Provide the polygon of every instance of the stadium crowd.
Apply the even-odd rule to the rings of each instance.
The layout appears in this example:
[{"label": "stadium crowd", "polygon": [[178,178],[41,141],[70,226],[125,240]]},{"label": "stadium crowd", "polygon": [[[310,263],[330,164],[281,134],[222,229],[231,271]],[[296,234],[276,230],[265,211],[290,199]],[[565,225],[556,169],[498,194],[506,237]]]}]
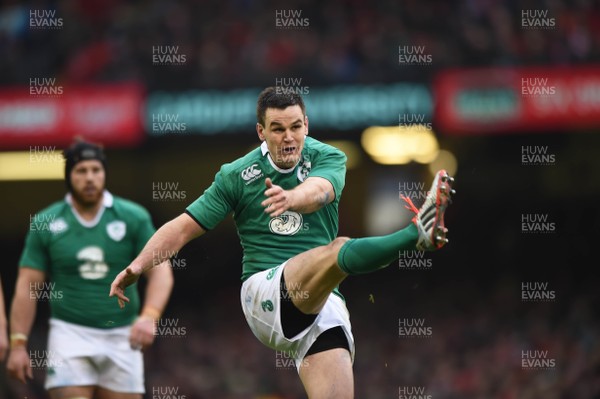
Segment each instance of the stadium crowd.
[{"label": "stadium crowd", "polygon": [[[151,89],[228,88],[274,85],[276,78],[302,78],[304,86],[344,83],[364,83],[414,80],[428,81],[439,68],[491,65],[570,64],[600,61],[600,5],[593,1],[442,1],[370,2],[358,0],[335,0],[324,3],[314,0],[285,2],[223,1],[160,0],[142,1],[39,1],[28,3],[5,1],[0,10],[0,85],[26,84],[32,76],[56,77],[64,84],[94,81],[141,80]],[[54,19],[62,18],[59,29],[30,29],[30,12],[45,9],[55,9]],[[399,47],[419,47],[430,61],[425,65],[406,66],[399,63]],[[179,55],[178,61],[158,66],[153,55],[162,51]],[[537,27],[536,22],[551,26]]]}]

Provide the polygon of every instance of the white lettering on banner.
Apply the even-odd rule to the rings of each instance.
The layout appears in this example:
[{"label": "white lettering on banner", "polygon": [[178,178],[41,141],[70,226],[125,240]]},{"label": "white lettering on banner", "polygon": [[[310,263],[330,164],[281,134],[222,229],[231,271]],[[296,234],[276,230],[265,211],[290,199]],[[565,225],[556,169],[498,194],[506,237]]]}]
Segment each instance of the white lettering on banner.
[{"label": "white lettering on banner", "polygon": [[[114,144],[122,142],[133,143],[142,138],[143,130],[140,117],[143,93],[140,87],[130,84],[111,84],[92,88],[69,87],[61,97],[30,95],[30,88],[23,86],[22,90],[6,91],[0,92],[0,133],[3,138],[0,144],[0,148],[24,145],[28,146],[33,142],[43,143],[63,141],[77,134]],[[38,89],[37,83],[51,81],[55,78],[33,78],[34,88]]]}]

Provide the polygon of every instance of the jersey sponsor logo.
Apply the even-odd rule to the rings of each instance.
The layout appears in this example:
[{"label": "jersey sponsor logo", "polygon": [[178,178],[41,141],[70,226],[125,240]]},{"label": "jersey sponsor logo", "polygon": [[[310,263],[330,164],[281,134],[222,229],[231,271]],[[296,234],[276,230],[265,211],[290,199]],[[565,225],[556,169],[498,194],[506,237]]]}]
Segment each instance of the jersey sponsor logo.
[{"label": "jersey sponsor logo", "polygon": [[280,235],[284,235],[288,236],[296,234],[302,227],[303,223],[302,215],[296,212],[292,211],[286,211],[278,216],[271,219],[269,223],[269,227],[272,233]]},{"label": "jersey sponsor logo", "polygon": [[307,178],[310,173],[311,169],[311,163],[309,159],[307,158],[303,158],[302,162],[298,165],[297,172],[297,176],[299,181],[302,182]]},{"label": "jersey sponsor logo", "polygon": [[63,218],[57,218],[56,220],[52,221],[49,225],[49,229],[51,233],[57,234],[65,231],[69,228],[66,222]]},{"label": "jersey sponsor logo", "polygon": [[80,250],[77,255],[77,260],[84,262],[78,268],[80,275],[83,279],[94,280],[104,278],[108,273],[109,269],[108,265],[104,261],[104,254],[102,248],[95,246],[89,246]]},{"label": "jersey sponsor logo", "polygon": [[246,168],[241,172],[241,176],[245,183],[247,185],[259,179],[263,174],[263,172],[259,169],[258,168],[258,164],[252,164],[252,165]]},{"label": "jersey sponsor logo", "polygon": [[110,238],[117,242],[121,240],[122,240],[126,233],[126,226],[125,222],[117,220],[107,224],[106,229],[108,234]]}]

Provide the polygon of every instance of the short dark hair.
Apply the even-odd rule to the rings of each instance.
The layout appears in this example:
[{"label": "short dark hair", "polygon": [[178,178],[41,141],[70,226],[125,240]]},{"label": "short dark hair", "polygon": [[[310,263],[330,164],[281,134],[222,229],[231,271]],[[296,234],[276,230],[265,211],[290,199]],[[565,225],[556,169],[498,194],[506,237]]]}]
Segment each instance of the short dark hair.
[{"label": "short dark hair", "polygon": [[257,122],[264,127],[266,111],[269,108],[281,109],[282,110],[290,106],[298,105],[302,110],[303,115],[306,115],[305,105],[301,96],[295,93],[290,93],[280,92],[274,87],[268,87],[260,93],[257,102]]}]

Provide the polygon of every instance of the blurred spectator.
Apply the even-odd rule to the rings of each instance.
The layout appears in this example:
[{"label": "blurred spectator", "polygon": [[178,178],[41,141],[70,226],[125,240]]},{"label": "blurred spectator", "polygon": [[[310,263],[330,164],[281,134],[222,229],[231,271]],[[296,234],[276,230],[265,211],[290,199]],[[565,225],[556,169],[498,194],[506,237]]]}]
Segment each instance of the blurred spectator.
[{"label": "blurred spectator", "polygon": [[[276,77],[301,77],[307,86],[351,82],[387,82],[405,80],[428,80],[441,68],[464,66],[549,64],[568,64],[600,61],[600,5],[596,2],[541,1],[511,2],[461,0],[450,4],[442,1],[368,2],[357,0],[334,0],[324,4],[315,0],[289,2],[284,6],[276,2],[260,3],[240,0],[234,1],[151,0],[146,2],[54,1],[38,0],[27,5],[6,1],[0,9],[0,84],[23,84],[32,76],[57,76],[65,83],[87,81],[142,80],[152,89],[229,88],[273,85]],[[37,9],[53,9],[63,21],[62,28],[54,30],[37,30],[29,28],[29,12]],[[398,65],[399,46],[422,46],[432,60],[430,65],[416,66]],[[178,54],[185,54],[187,60],[180,65],[154,65],[151,52],[155,46],[178,46]],[[556,25],[550,29],[533,29],[523,26],[523,10],[545,13]],[[298,20],[304,25],[286,29],[276,24],[277,12],[285,12],[293,20]]]}]

